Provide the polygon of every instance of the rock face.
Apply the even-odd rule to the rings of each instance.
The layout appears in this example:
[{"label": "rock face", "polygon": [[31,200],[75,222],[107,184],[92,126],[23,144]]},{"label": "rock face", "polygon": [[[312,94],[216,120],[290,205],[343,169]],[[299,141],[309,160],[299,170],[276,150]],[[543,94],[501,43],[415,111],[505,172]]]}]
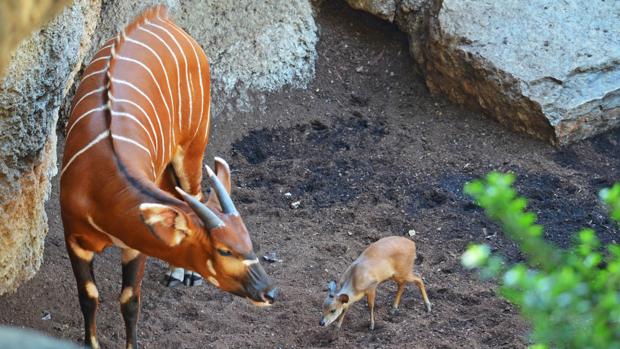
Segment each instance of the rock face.
[{"label": "rock face", "polygon": [[49,20],[66,4],[67,0],[8,0],[0,2],[0,74],[1,76],[15,47],[21,40],[29,35],[33,30]]},{"label": "rock face", "polygon": [[19,45],[0,83],[0,204],[0,294],[14,290],[20,283],[32,277],[41,265],[44,240],[47,230],[47,219],[44,209],[44,203],[50,191],[50,179],[56,172],[56,139],[55,130],[58,113],[66,93],[85,55],[89,40],[92,35],[98,14],[99,0],[75,0],[71,6],[65,9],[52,21]]},{"label": "rock face", "polygon": [[451,0],[397,0],[393,12],[385,14],[385,0],[347,0],[353,7],[361,8],[382,18],[393,19],[401,29],[410,34],[413,55],[425,77],[430,91],[443,93],[456,102],[481,109],[511,128],[557,144],[564,144],[591,136],[620,124],[620,27],[618,23],[620,3],[616,1],[583,2],[576,0],[557,2],[540,0],[527,3],[514,0],[501,1]]},{"label": "rock face", "polygon": [[[47,227],[44,205],[50,189],[49,179],[56,174],[56,128],[59,117],[64,118],[83,68],[104,41],[115,34],[145,9],[163,1],[114,0],[75,0],[49,23],[18,46],[0,83],[0,295],[13,290],[22,282],[33,276],[40,266]],[[250,108],[249,91],[270,91],[285,85],[304,86],[314,75],[317,35],[310,2],[306,0],[279,1],[223,0],[166,0],[171,17],[202,45],[210,58],[214,91],[213,113],[217,119],[217,113],[226,100],[235,100],[231,108]],[[39,0],[21,4],[47,3],[51,1]],[[31,8],[35,13],[49,7]]]},{"label": "rock face", "polygon": [[313,77],[316,58],[317,29],[314,20],[311,6],[309,0],[270,1],[236,0],[168,0],[164,1],[152,0],[141,1],[131,0],[104,1],[101,16],[87,62],[101,44],[114,35],[147,8],[155,4],[164,3],[169,9],[169,15],[180,26],[195,38],[205,51],[210,61],[212,84],[214,102],[212,106],[215,116],[229,102],[234,101],[234,105],[228,106],[243,110],[250,110],[252,102],[247,91],[271,91],[288,84],[297,87],[303,87]]}]

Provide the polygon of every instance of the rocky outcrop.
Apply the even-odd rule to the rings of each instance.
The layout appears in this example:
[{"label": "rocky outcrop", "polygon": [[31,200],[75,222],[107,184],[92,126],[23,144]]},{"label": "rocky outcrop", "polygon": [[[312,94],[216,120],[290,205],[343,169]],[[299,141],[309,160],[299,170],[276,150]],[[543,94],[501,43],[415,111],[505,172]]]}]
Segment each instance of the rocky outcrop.
[{"label": "rocky outcrop", "polygon": [[409,33],[412,53],[432,92],[441,92],[456,102],[481,109],[511,128],[557,144],[564,144],[591,136],[620,124],[620,28],[617,17],[620,12],[620,3],[616,1],[598,2],[584,2],[573,0],[560,2],[538,1],[526,3],[515,0],[504,1],[446,0],[347,0],[352,6],[373,13],[382,18],[392,20],[404,31]]},{"label": "rocky outcrop", "polygon": [[0,76],[2,76],[4,70],[15,47],[21,40],[29,35],[32,31],[48,21],[52,17],[57,14],[68,0],[5,0],[0,3]]},{"label": "rocky outcrop", "polygon": [[[14,290],[20,283],[34,275],[40,265],[47,228],[44,204],[50,189],[50,179],[56,172],[56,143],[55,130],[60,116],[68,110],[72,95],[83,68],[103,42],[115,34],[146,8],[163,1],[116,0],[75,0],[63,12],[17,47],[0,85],[0,219],[0,294]],[[214,115],[226,105],[239,109],[247,109],[251,105],[248,91],[270,91],[285,85],[304,86],[314,75],[317,36],[310,3],[306,0],[277,1],[227,0],[166,0],[172,18],[198,40],[209,56],[212,70]]]},{"label": "rocky outcrop", "polygon": [[71,6],[65,9],[48,24],[18,46],[0,84],[0,290],[0,294],[14,290],[20,283],[32,277],[38,269],[42,260],[44,239],[47,232],[47,220],[44,207],[50,188],[50,180],[56,172],[56,140],[55,129],[59,110],[86,53],[98,14],[99,0],[75,0]]}]

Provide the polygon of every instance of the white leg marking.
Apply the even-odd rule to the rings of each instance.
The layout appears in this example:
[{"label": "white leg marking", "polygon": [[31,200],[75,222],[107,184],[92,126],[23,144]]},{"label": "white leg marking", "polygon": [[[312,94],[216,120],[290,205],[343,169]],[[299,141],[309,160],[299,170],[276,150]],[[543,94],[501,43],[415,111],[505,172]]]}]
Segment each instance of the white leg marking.
[{"label": "white leg marking", "polygon": [[66,164],[65,166],[61,171],[60,178],[72,163],[78,157],[92,147],[102,140],[109,136],[109,130],[106,130],[97,136],[97,137],[84,147],[74,154]]},{"label": "white leg marking", "polygon": [[78,117],[75,120],[71,125],[68,130],[65,139],[68,139],[71,132],[75,126],[76,125],[84,118],[92,113],[105,110],[105,106],[99,106],[101,107],[94,108],[89,110],[82,114]]},{"label": "white leg marking", "polygon": [[85,286],[85,289],[87,294],[89,298],[94,299],[98,299],[99,297],[98,290],[96,286],[93,281],[88,281]]},{"label": "white leg marking", "polygon": [[133,288],[130,286],[128,286],[123,289],[119,298],[120,303],[123,304],[127,303],[133,295]]},{"label": "white leg marking", "polygon": [[210,276],[208,278],[207,276],[207,280],[212,284],[217,287],[219,287],[219,283],[214,277]]},{"label": "white leg marking", "polygon": [[94,255],[93,251],[88,251],[82,248],[76,243],[70,240],[69,241],[69,245],[71,249],[76,256],[81,259],[85,261],[89,262],[93,259]]},{"label": "white leg marking", "polygon": [[126,248],[122,250],[121,257],[122,264],[126,264],[131,261],[135,259],[140,253],[140,251],[129,248]]},{"label": "white leg marking", "polygon": [[206,263],[207,265],[208,270],[213,276],[217,275],[217,273],[213,266],[213,264],[211,259],[208,259]]},{"label": "white leg marking", "polygon": [[99,343],[98,342],[95,336],[91,336],[90,340],[91,348],[94,349],[100,349]]},{"label": "white leg marking", "polygon": [[82,96],[75,104],[72,109],[70,114],[74,113],[73,112],[76,108],[83,100],[89,96],[94,95],[92,94],[98,93],[104,91],[104,87],[100,87],[87,93]]}]

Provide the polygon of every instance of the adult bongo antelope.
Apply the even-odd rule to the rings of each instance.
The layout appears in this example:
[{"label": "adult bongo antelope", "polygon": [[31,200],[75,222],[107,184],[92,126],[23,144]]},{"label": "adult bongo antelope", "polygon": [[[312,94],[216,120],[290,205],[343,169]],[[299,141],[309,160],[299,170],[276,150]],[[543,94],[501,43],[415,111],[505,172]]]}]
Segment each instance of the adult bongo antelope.
[{"label": "adult bongo antelope", "polygon": [[208,61],[203,51],[191,37],[167,18],[166,9],[159,6],[146,11],[115,38],[108,41],[96,54],[86,69],[74,99],[68,126],[60,184],[60,197],[66,244],[77,283],[79,301],[85,324],[85,344],[97,349],[95,314],[98,306],[98,294],[93,272],[93,255],[112,245],[122,248],[122,291],[120,295],[121,311],[125,322],[127,348],[137,348],[136,327],[140,305],[140,287],[147,256],[157,257],[176,266],[197,271],[214,285],[224,290],[249,299],[257,305],[269,305],[275,300],[275,290],[253,251],[249,234],[229,195],[231,188],[229,167],[223,159],[215,158],[215,172],[206,167],[213,188],[205,203],[200,189],[203,153],[208,142],[210,89]]}]

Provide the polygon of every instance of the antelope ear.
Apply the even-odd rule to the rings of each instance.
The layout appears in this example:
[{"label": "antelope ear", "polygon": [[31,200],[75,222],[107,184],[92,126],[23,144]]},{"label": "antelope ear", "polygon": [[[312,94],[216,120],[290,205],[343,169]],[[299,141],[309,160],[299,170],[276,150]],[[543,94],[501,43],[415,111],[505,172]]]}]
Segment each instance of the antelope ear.
[{"label": "antelope ear", "polygon": [[[225,160],[219,157],[214,157],[215,165],[214,171],[217,177],[224,186],[229,195],[231,194],[231,177],[230,170],[229,166]],[[212,189],[208,197],[207,205],[210,207],[220,207],[220,203],[214,190]]]},{"label": "antelope ear", "polygon": [[181,211],[171,206],[152,203],[144,203],[139,206],[142,220],[153,234],[167,245],[171,247],[178,245],[190,234],[190,230],[188,226],[188,217]]},{"label": "antelope ear", "polygon": [[332,295],[335,294],[336,290],[336,282],[332,280],[328,283],[327,288],[328,294]]},{"label": "antelope ear", "polygon": [[343,293],[338,296],[339,301],[344,304],[348,303],[349,301],[349,297],[348,295]]}]

